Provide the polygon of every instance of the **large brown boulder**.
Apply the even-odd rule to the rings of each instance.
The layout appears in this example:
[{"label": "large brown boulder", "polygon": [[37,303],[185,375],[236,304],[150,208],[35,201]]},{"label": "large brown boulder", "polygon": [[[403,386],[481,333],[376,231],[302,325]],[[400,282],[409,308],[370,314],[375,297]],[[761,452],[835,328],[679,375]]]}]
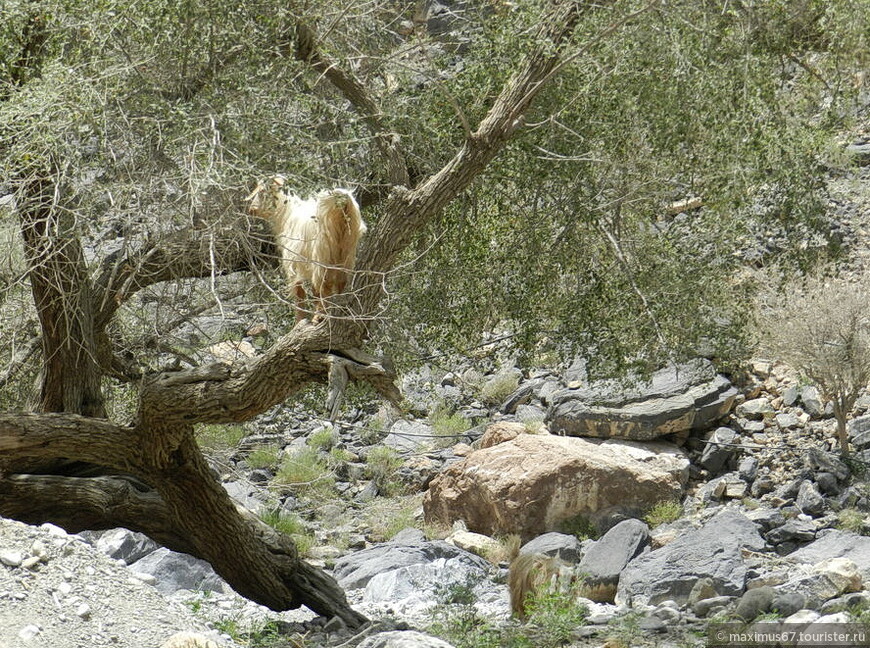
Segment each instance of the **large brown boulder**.
[{"label": "large brown boulder", "polygon": [[560,527],[560,523],[582,515],[595,525],[616,511],[637,516],[660,501],[680,498],[687,479],[689,462],[683,452],[674,445],[662,442],[641,444],[628,441],[606,440],[523,434],[511,440],[474,452],[463,460],[450,466],[433,480],[424,498],[424,514],[427,522],[448,525],[461,518],[470,530],[492,536],[502,534],[518,534],[525,540]]}]

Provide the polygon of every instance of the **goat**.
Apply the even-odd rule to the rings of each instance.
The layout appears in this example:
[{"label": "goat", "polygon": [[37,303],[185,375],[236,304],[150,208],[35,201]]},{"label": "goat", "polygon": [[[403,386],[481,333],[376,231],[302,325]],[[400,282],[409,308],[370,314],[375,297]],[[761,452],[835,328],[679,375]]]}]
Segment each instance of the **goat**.
[{"label": "goat", "polygon": [[306,298],[305,283],[309,282],[315,307],[314,322],[326,313],[324,300],[345,290],[350,272],[354,267],[359,239],[367,228],[361,217],[359,207],[350,191],[341,189],[325,190],[308,199],[303,199],[287,190],[284,176],[275,176],[266,183],[260,182],[246,200],[250,202],[249,213],[270,222],[281,257],[282,270],[295,295],[297,322],[305,318],[306,312],[302,305]]}]

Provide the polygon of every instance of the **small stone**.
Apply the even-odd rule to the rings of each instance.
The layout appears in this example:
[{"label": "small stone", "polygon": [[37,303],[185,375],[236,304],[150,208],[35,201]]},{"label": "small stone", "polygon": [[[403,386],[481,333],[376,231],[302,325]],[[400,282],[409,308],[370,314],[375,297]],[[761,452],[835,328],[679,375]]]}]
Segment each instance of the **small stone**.
[{"label": "small stone", "polygon": [[42,630],[36,625],[31,624],[26,626],[25,626],[19,631],[18,635],[19,639],[25,641],[29,641],[36,637]]},{"label": "small stone", "polygon": [[820,614],[814,610],[806,609],[802,609],[785,618],[783,621],[784,624],[806,624],[813,623],[820,618]]},{"label": "small stone", "polygon": [[39,558],[43,562],[47,562],[49,559],[49,554],[47,549],[42,541],[36,539],[31,546],[30,553],[34,556]]},{"label": "small stone", "polygon": [[746,457],[741,460],[738,466],[738,473],[741,478],[748,482],[752,482],[756,478],[758,470],[758,461],[755,457]]},{"label": "small stone", "polygon": [[640,620],[637,627],[644,632],[655,633],[666,632],[667,626],[663,620],[657,616],[649,616]]},{"label": "small stone", "polygon": [[824,498],[812,482],[806,480],[801,483],[796,499],[796,506],[804,513],[816,517],[824,513],[825,507]]},{"label": "small stone", "polygon": [[11,550],[4,550],[0,552],[0,563],[13,568],[21,566],[24,559],[22,552]]},{"label": "small stone", "polygon": [[774,415],[774,410],[766,398],[763,397],[749,400],[737,406],[736,411],[737,416],[753,420],[761,420]]},{"label": "small stone", "polygon": [[153,575],[140,572],[132,571],[132,577],[137,580],[143,583],[151,585],[155,585],[157,583],[157,579]]},{"label": "small stone", "polygon": [[782,413],[776,415],[775,419],[778,426],[783,429],[799,428],[800,423],[799,419],[794,414],[788,413]]},{"label": "small stone", "polygon": [[69,595],[72,591],[72,585],[67,582],[63,582],[58,585],[57,590],[59,593],[65,596]]},{"label": "small stone", "polygon": [[728,596],[717,596],[711,598],[700,600],[692,606],[692,610],[697,616],[702,618],[721,610],[728,606],[734,599],[734,597]]},{"label": "small stone", "polygon": [[32,570],[36,568],[42,561],[38,556],[30,556],[23,560],[21,564],[22,567],[28,570]]},{"label": "small stone", "polygon": [[83,603],[77,607],[76,612],[77,616],[83,619],[90,619],[92,612],[91,607],[87,603]]},{"label": "small stone", "polygon": [[826,472],[820,472],[815,475],[815,480],[819,490],[824,494],[830,496],[836,496],[840,490],[836,477],[832,473]]}]

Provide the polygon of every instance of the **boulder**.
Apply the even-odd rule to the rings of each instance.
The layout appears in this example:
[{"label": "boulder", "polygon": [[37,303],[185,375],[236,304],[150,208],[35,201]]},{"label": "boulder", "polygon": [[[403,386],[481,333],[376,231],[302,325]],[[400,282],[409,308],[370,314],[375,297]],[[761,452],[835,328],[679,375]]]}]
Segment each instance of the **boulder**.
[{"label": "boulder", "polygon": [[852,532],[837,530],[827,530],[823,536],[790,554],[788,558],[799,563],[814,564],[820,563],[828,559],[844,557],[854,562],[865,582],[870,582],[870,537],[859,535]]},{"label": "boulder", "polygon": [[557,530],[564,521],[583,516],[595,523],[617,512],[636,516],[661,501],[679,499],[688,476],[689,461],[681,450],[670,444],[659,442],[642,445],[624,441],[604,441],[546,435],[520,435],[515,439],[478,451],[446,468],[430,485],[423,502],[425,519],[429,523],[448,525],[459,519],[464,520],[470,530],[492,536],[515,533],[527,540],[547,531]]},{"label": "boulder", "polygon": [[186,554],[177,553],[165,548],[160,548],[141,559],[133,563],[129,567],[134,573],[150,575],[156,579],[155,588],[163,594],[170,594],[182,589],[197,591],[211,591],[222,592],[227,591],[225,584],[214,571],[209,563]]},{"label": "boulder", "polygon": [[575,564],[580,562],[582,554],[581,542],[576,536],[557,532],[549,532],[536,537],[525,544],[519,550],[519,554],[531,553],[557,557],[569,563]]},{"label": "boulder", "polygon": [[426,565],[438,561],[446,569],[463,570],[467,568],[486,573],[490,568],[489,563],[482,558],[460,548],[443,541],[419,542],[415,536],[410,544],[404,544],[395,541],[375,546],[346,556],[336,561],[333,573],[340,586],[344,589],[355,589],[365,587],[375,576],[415,565]]},{"label": "boulder", "polygon": [[628,387],[624,381],[601,381],[585,387],[565,389],[553,395],[546,420],[552,432],[572,436],[649,440],[666,435],[704,429],[729,412],[738,392],[725,377],[716,374],[711,362],[699,360],[691,363],[674,366],[656,372],[647,380]]},{"label": "boulder", "polygon": [[730,510],[725,510],[713,517],[701,528],[684,533],[662,548],[641,555],[630,562],[620,575],[616,598],[617,604],[654,605],[669,599],[682,604],[687,603],[695,583],[701,578],[709,578],[713,588],[721,595],[738,596],[745,590],[746,570],[742,556],[742,549],[761,550],[765,544],[754,523],[741,514]]},{"label": "boulder", "polygon": [[763,420],[766,418],[774,416],[774,410],[769,401],[763,397],[746,400],[735,408],[735,414],[739,417],[754,420]]},{"label": "boulder", "polygon": [[629,562],[650,546],[650,534],[648,526],[642,521],[630,518],[615,525],[588,549],[580,562],[578,570],[584,577],[588,589],[584,595],[594,601],[601,602],[612,602],[615,596],[620,574]]},{"label": "boulder", "polygon": [[847,425],[847,432],[851,443],[854,449],[859,451],[870,448],[870,415],[866,415],[850,420]]},{"label": "boulder", "polygon": [[862,577],[853,561],[840,557],[825,560],[813,566],[809,572],[798,574],[776,589],[781,593],[795,593],[804,597],[806,607],[816,610],[820,609],[823,603],[847,593],[860,591],[862,584]]},{"label": "boulder", "polygon": [[388,434],[381,443],[399,452],[410,453],[428,450],[434,448],[435,430],[429,425],[418,420],[410,421],[400,418],[392,425]]}]

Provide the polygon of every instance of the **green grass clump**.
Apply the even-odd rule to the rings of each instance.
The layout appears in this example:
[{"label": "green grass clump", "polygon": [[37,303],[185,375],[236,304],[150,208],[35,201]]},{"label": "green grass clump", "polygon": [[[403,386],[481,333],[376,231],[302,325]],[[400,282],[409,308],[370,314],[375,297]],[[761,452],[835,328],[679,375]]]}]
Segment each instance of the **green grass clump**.
[{"label": "green grass clump", "polygon": [[867,516],[861,511],[855,508],[848,507],[837,512],[837,528],[863,535],[867,534],[868,529],[867,522]]},{"label": "green grass clump", "polygon": [[333,427],[327,427],[312,433],[307,440],[307,445],[317,450],[327,452],[334,447],[338,440],[338,435]]},{"label": "green grass clump", "polygon": [[207,424],[199,427],[196,431],[196,438],[201,448],[206,451],[213,452],[224,452],[236,448],[241,440],[246,436],[246,431],[244,427],[240,425],[229,425]]},{"label": "green grass clump", "polygon": [[647,513],[644,520],[650,528],[654,528],[662,524],[673,522],[680,518],[683,512],[682,506],[680,502],[675,500],[664,500],[654,505]]},{"label": "green grass clump", "polygon": [[311,447],[303,447],[284,457],[276,473],[275,483],[308,488],[312,493],[319,492],[325,495],[333,490],[335,479],[329,467],[318,451]]},{"label": "green grass clump", "polygon": [[434,433],[439,439],[439,445],[442,447],[448,447],[455,444],[459,441],[459,436],[470,429],[470,425],[467,419],[461,415],[452,411],[447,405],[441,404],[432,409],[429,415],[429,422],[433,429]]},{"label": "green grass clump", "polygon": [[256,448],[246,457],[246,462],[250,468],[273,468],[278,465],[280,452],[280,447],[276,445],[269,445]]},{"label": "green grass clump", "polygon": [[379,490],[384,491],[390,490],[395,480],[396,473],[399,467],[403,464],[403,460],[395,450],[386,446],[378,446],[370,450],[366,457],[366,464],[365,473],[368,478],[375,482]]},{"label": "green grass clump", "polygon": [[492,406],[500,404],[518,388],[519,382],[519,376],[513,373],[505,373],[497,374],[488,380],[482,387],[480,396],[482,401],[487,405]]},{"label": "green grass clump", "polygon": [[291,514],[285,514],[275,510],[268,510],[260,513],[260,519],[276,530],[291,537],[296,545],[300,555],[306,555],[315,544],[316,541],[313,535],[306,528],[303,522],[298,516]]},{"label": "green grass clump", "polygon": [[597,539],[599,534],[594,524],[583,514],[579,514],[571,518],[562,521],[559,525],[559,530],[563,533],[573,535],[580,540],[591,539]]}]

